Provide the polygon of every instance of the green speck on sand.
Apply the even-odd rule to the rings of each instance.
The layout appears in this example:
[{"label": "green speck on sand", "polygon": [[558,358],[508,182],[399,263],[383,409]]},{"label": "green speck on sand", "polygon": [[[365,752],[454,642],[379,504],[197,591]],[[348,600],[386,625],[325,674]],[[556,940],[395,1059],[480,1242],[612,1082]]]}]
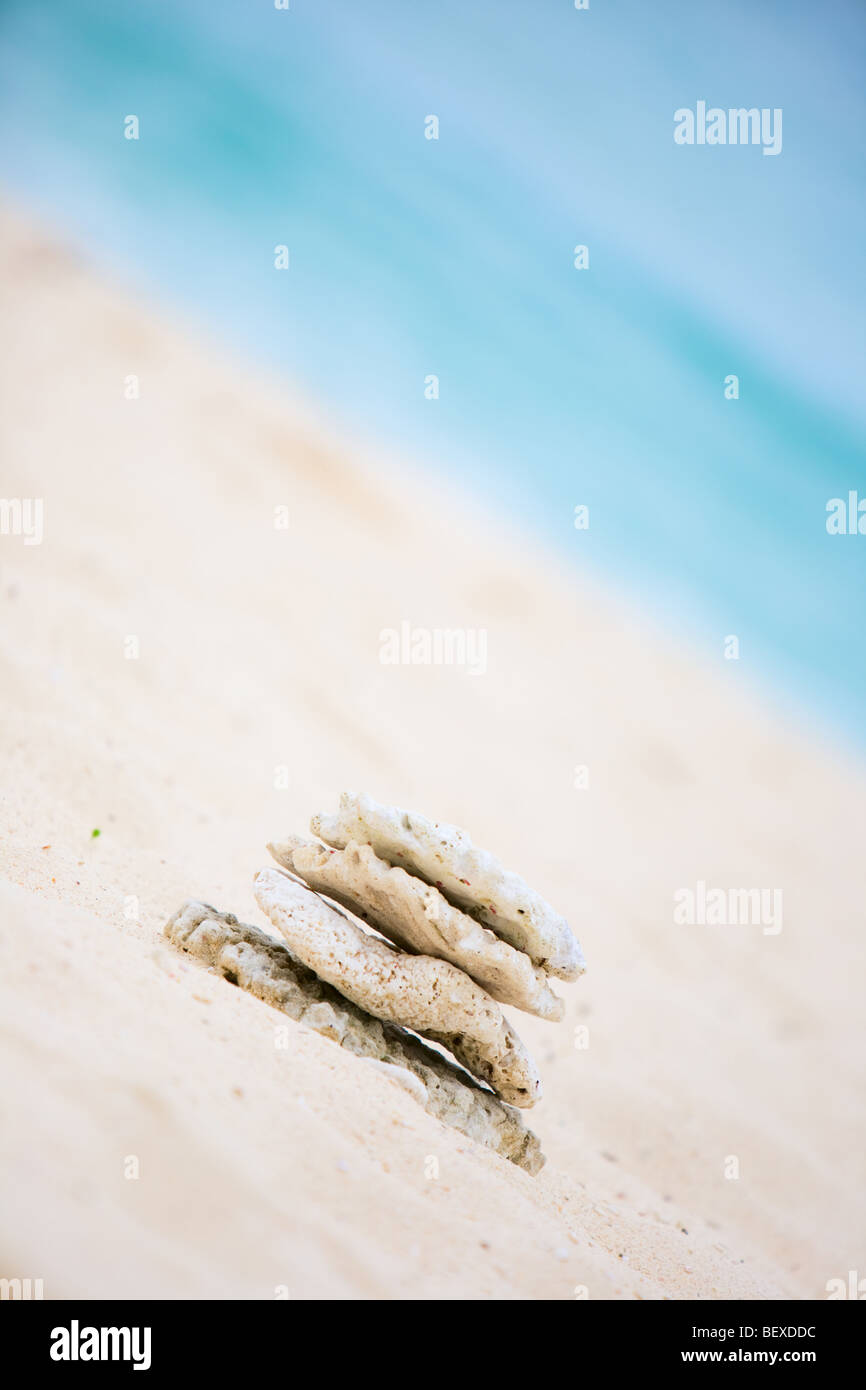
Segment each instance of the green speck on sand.
[{"label": "green speck on sand", "polygon": [[91,831],[91,838],[97,838],[101,833],[100,829],[96,828]]}]

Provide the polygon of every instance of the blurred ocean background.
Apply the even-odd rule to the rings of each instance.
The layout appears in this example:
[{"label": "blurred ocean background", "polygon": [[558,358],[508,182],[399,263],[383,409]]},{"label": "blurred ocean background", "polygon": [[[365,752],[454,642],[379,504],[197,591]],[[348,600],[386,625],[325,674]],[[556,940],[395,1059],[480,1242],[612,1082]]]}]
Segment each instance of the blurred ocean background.
[{"label": "blurred ocean background", "polygon": [[[860,1],[592,2],[587,12],[567,0],[293,0],[287,12],[267,0],[6,0],[0,10],[0,179],[3,189],[135,289],[211,329],[228,348],[286,378],[347,436],[471,485],[488,503],[491,527],[506,513],[537,529],[557,550],[643,606],[654,620],[720,664],[724,679],[758,682],[785,712],[862,745],[866,669],[866,536],[828,536],[826,501],[866,490],[864,199],[866,8]],[[673,140],[673,111],[697,104],[783,108],[783,152],[768,158],[756,147],[678,147]],[[739,636],[741,661],[723,661],[725,635]],[[274,270],[274,246],[289,246],[290,271]],[[589,505],[590,530],[574,530],[575,505]],[[575,245],[589,246],[589,270],[573,268]],[[124,139],[124,117],[139,117],[140,140]],[[740,399],[724,399],[727,375],[739,376]],[[440,378],[439,400],[424,398],[429,374]],[[439,140],[424,138],[427,116],[439,117]]]}]

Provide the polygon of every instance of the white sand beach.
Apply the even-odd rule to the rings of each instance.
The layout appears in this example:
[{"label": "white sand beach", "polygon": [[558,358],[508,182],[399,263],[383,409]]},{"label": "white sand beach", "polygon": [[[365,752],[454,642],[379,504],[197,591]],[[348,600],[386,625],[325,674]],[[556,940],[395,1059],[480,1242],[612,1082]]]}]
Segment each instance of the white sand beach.
[{"label": "white sand beach", "polygon": [[[44,500],[43,543],[0,535],[2,758],[0,925],[0,1276],[42,1278],[49,1297],[504,1299],[825,1298],[826,1281],[866,1267],[862,1049],[864,765],[783,722],[748,689],[744,662],[705,662],[670,643],[662,619],[634,611],[456,488],[398,461],[372,463],[271,384],[117,288],[17,210],[0,213],[2,497]],[[317,1034],[291,1024],[289,1048],[274,1048],[275,1012],[177,953],[161,937],[166,917],[192,896],[264,928],[250,885],[271,840],[306,827],[348,787],[459,825],[541,891],[571,921],[586,954],[588,974],[558,988],[567,1002],[562,1024],[508,1012],[541,1067],[546,1097],[526,1116],[549,1160],[536,1179],[439,1124],[391,1079]],[[697,884],[783,890],[784,929],[675,924],[674,893]],[[401,624],[487,632],[486,670],[380,663],[380,632]],[[575,766],[588,768],[589,787],[575,787]]]}]

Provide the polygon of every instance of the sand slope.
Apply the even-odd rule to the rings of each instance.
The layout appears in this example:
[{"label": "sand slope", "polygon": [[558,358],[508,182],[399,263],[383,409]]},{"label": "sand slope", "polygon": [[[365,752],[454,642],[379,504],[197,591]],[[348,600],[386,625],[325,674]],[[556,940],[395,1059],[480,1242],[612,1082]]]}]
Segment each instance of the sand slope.
[{"label": "sand slope", "polygon": [[[45,1278],[47,1295],[200,1296],[471,1297],[674,1297],[822,1297],[826,1280],[865,1266],[860,1018],[863,984],[862,768],[787,729],[745,695],[743,662],[703,667],[464,496],[389,464],[374,474],[284,401],[103,284],[84,266],[8,210],[0,219],[3,334],[2,496],[44,498],[45,543],[0,536],[3,797],[0,806],[0,1063],[4,1077],[0,1275]],[[189,895],[263,925],[249,888],[267,839],[298,829],[348,785],[460,824],[540,889],[578,928],[590,971],[565,994],[563,1025],[511,1014],[542,1067],[546,1099],[530,1116],[550,1161],[536,1180],[439,1126],[389,1079],[316,1035],[293,1027],[288,1050],[274,1048],[275,1014],[161,944],[161,922]],[[784,889],[785,928],[674,926],[673,891],[697,882]],[[488,672],[379,664],[379,631],[400,624],[488,629]],[[590,789],[573,788],[574,765],[589,765]],[[141,399],[124,399],[124,378],[139,375]],[[277,505],[291,509],[287,532],[272,525]],[[138,1157],[140,1178],[123,1177],[127,1157]],[[738,1157],[740,1178],[725,1179],[727,1157]],[[139,639],[139,659],[124,658],[127,637]],[[587,1026],[589,1047],[575,1047],[575,1027]]]}]

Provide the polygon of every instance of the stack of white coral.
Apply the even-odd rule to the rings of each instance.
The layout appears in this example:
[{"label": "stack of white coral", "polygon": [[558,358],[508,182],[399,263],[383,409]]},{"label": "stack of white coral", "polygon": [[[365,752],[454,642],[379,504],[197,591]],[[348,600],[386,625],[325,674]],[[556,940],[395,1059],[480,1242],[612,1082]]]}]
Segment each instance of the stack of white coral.
[{"label": "stack of white coral", "polygon": [[[311,971],[317,1007],[337,991],[339,1020],[319,1028],[362,1055],[410,1070],[424,1085],[412,1091],[438,1116],[535,1173],[543,1161],[536,1141],[510,1107],[530,1107],[541,1097],[541,1083],[535,1064],[497,1004],[508,1004],[553,1021],[562,1017],[562,1002],[550,989],[549,976],[573,980],[585,969],[580,949],[567,923],[517,875],[509,872],[456,828],[379,804],[366,795],[343,794],[337,815],[314,817],[310,827],[323,843],[297,836],[268,847],[281,869],[262,869],[255,877],[255,899],[288,945],[287,961],[280,963],[272,946],[263,956],[258,932],[197,903],[187,904],[165,929],[173,941],[293,1016],[317,1027],[310,1005]],[[273,997],[274,970],[281,963],[305,998],[303,1010]],[[491,1089],[486,1091],[404,1030],[420,1034],[448,1050],[461,1066]],[[358,1046],[342,1001],[351,1001],[353,1023],[368,1021],[367,1046]],[[332,988],[325,1000],[320,982]]]}]

